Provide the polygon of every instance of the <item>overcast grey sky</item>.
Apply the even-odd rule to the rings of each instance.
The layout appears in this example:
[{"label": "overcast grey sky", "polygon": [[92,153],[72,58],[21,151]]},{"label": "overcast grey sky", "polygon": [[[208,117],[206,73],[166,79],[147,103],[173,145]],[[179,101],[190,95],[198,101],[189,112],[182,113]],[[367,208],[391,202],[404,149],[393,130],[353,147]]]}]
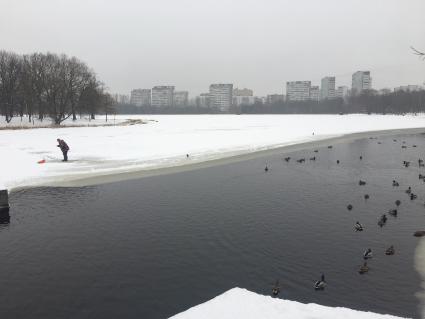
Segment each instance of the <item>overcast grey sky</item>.
[{"label": "overcast grey sky", "polygon": [[357,70],[371,70],[374,88],[392,87],[407,84],[422,84],[425,80],[425,63],[410,53],[410,44],[425,51],[425,0],[226,0],[31,0],[0,0],[0,48],[21,53],[45,51],[75,55],[94,69],[112,92],[127,93],[133,88],[150,88],[155,85],[175,85],[178,90],[189,90],[192,95],[207,91],[211,82],[231,82],[237,87],[249,87],[258,95],[283,92],[286,80],[309,80],[318,85],[323,76],[335,74],[337,85],[351,85],[351,73]]}]

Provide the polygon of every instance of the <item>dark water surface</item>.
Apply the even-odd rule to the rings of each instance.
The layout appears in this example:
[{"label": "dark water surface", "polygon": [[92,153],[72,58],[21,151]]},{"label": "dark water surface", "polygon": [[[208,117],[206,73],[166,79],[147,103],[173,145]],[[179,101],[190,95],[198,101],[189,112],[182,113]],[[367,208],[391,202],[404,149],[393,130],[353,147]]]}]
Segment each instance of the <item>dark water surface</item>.
[{"label": "dark water surface", "polygon": [[[292,160],[286,164],[281,154],[187,172],[92,187],[72,188],[40,188],[18,191],[11,194],[10,223],[0,224],[0,318],[165,318],[212,298],[233,287],[243,287],[261,294],[269,294],[275,280],[280,279],[282,286],[281,298],[419,318],[418,301],[414,294],[420,290],[420,279],[414,268],[414,251],[418,241],[411,233],[425,226],[425,183],[418,179],[418,172],[425,173],[425,169],[418,167],[418,157],[425,158],[425,135],[391,137],[359,140],[344,144],[335,144],[332,149],[320,148],[318,153],[308,150],[291,154]],[[396,199],[402,200],[398,218],[390,217],[383,229],[377,226],[378,217],[395,206]],[[370,264],[370,273],[358,275],[363,252],[368,246],[375,252]],[[314,291],[313,284],[322,272],[326,274],[328,285],[325,291]],[[412,202],[404,191],[410,184],[419,198]],[[364,226],[366,231],[356,233],[353,226],[358,219]],[[393,256],[386,256],[383,251],[393,244],[397,253]],[[293,159],[307,156],[306,163],[298,164]],[[402,167],[403,159],[413,162],[409,168]],[[393,178],[399,180],[400,188],[391,187]],[[359,179],[365,180],[368,185],[358,186]],[[402,140],[406,141],[406,149],[401,148]],[[347,210],[348,203],[354,206],[352,211]],[[366,201],[363,197],[366,193],[371,197]],[[317,161],[308,161],[315,154]],[[263,170],[267,163],[269,172]]]}]

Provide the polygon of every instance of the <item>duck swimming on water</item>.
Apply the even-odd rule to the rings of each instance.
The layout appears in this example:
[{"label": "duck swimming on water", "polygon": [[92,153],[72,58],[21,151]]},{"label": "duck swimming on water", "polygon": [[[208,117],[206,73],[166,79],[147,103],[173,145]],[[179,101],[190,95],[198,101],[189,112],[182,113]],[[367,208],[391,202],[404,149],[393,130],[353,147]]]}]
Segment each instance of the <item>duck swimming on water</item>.
[{"label": "duck swimming on water", "polygon": [[401,205],[401,201],[400,200],[396,200],[395,202],[396,206],[400,206]]},{"label": "duck swimming on water", "polygon": [[264,170],[266,171],[264,172],[268,172],[269,168],[268,170],[268,166],[266,166]]},{"label": "duck swimming on water", "polygon": [[354,209],[353,208],[353,207],[350,203],[348,206],[347,204],[347,209],[350,210]]},{"label": "duck swimming on water", "polygon": [[358,231],[363,231],[363,226],[357,221],[355,225],[355,230]]},{"label": "duck swimming on water", "polygon": [[366,182],[362,180],[359,180],[359,185],[361,185],[361,186],[366,184]]},{"label": "duck swimming on water", "polygon": [[392,209],[388,211],[388,215],[389,214],[393,216],[396,217],[398,213],[397,209]]},{"label": "duck swimming on water", "polygon": [[365,260],[368,259],[372,258],[373,257],[372,250],[369,248],[364,252],[363,257]]},{"label": "duck swimming on water", "polygon": [[395,254],[395,250],[393,245],[391,245],[385,252],[386,255],[393,255]]},{"label": "duck swimming on water", "polygon": [[395,180],[392,181],[392,186],[394,187],[398,187],[399,185],[399,183]]},{"label": "duck swimming on water", "polygon": [[363,274],[369,271],[369,267],[367,266],[367,262],[363,262],[365,263],[360,267],[359,272],[361,274]]},{"label": "duck swimming on water", "polygon": [[315,290],[324,290],[325,286],[326,288],[327,283],[326,283],[324,274],[322,274],[321,277],[321,279],[315,282],[314,286]]},{"label": "duck swimming on water", "polygon": [[383,214],[379,220],[378,223],[379,226],[382,227],[384,226],[387,220],[387,218],[385,214]]},{"label": "duck swimming on water", "polygon": [[366,200],[370,198],[368,194],[365,194],[364,197],[365,201]]},{"label": "duck swimming on water", "polygon": [[278,295],[280,291],[280,286],[279,281],[278,279],[272,289],[272,294],[273,296],[277,296]]}]

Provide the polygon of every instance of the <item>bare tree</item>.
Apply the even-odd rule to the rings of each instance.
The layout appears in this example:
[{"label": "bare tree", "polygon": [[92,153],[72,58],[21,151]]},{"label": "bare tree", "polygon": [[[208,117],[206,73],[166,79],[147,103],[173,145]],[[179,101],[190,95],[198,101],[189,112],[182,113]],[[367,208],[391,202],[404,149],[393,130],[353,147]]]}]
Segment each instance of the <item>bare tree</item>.
[{"label": "bare tree", "polygon": [[425,60],[425,52],[422,52],[416,49],[412,46],[411,47],[411,48],[413,52],[413,54],[414,54],[418,56],[423,60]]}]

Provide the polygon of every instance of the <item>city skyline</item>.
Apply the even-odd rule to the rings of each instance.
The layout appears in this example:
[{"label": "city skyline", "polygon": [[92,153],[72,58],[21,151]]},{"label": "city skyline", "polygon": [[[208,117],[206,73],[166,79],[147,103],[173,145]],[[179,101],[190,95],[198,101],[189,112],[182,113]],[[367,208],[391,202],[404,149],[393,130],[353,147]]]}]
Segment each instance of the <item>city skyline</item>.
[{"label": "city skyline", "polygon": [[[241,87],[254,87],[258,95],[281,92],[281,85],[289,81],[308,79],[315,85],[319,84],[323,74],[331,74],[339,79],[337,86],[350,85],[352,70],[369,70],[373,74],[374,87],[378,89],[409,84],[422,84],[425,79],[425,65],[411,52],[410,45],[424,50],[425,22],[421,15],[425,10],[425,3],[420,0],[412,0],[407,3],[399,0],[353,1],[340,2],[335,0],[315,1],[269,1],[265,2],[236,0],[228,3],[223,0],[139,1],[124,0],[117,3],[97,0],[87,1],[46,0],[41,2],[22,0],[0,0],[1,5],[9,10],[0,11],[0,34],[3,49],[23,54],[36,51],[62,53],[77,57],[92,67],[111,92],[129,92],[136,87],[152,87],[169,83],[198,95],[211,83],[237,83]],[[255,24],[259,17],[268,23]],[[92,23],[95,16],[96,24]]]}]

